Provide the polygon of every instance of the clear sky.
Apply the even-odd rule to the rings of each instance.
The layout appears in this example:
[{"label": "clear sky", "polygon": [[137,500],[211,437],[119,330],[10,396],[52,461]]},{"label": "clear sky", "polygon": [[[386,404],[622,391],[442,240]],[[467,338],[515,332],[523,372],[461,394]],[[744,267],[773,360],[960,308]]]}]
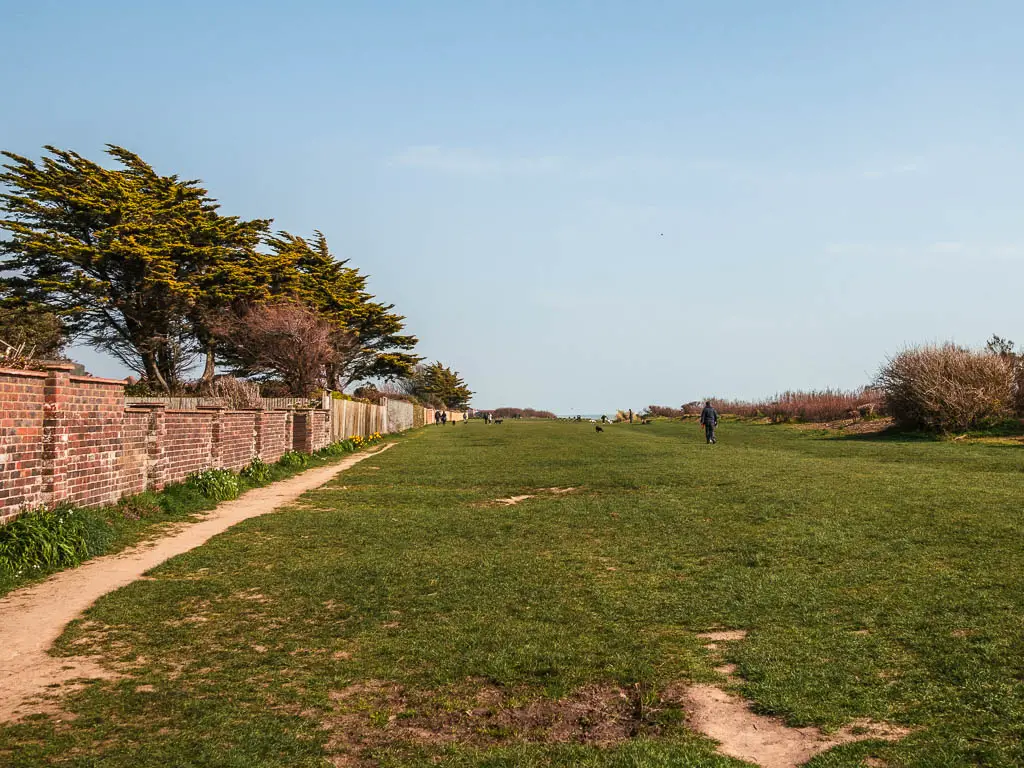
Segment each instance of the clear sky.
[{"label": "clear sky", "polygon": [[[951,340],[977,346],[994,332],[1024,342],[1024,2],[853,0],[666,2],[349,2],[0,0],[4,47],[0,147],[37,158],[47,142],[99,159],[106,141],[137,151],[161,172],[201,178],[230,214],[274,218],[276,227],[302,234],[323,229],[338,254],[372,276],[371,289],[404,312],[425,356],[448,362],[465,375],[478,407],[529,406],[569,413],[680,403],[708,394],[757,398],[785,388],[853,387],[868,382],[885,356],[912,342]],[[96,374],[122,374],[114,363],[81,354]]]}]

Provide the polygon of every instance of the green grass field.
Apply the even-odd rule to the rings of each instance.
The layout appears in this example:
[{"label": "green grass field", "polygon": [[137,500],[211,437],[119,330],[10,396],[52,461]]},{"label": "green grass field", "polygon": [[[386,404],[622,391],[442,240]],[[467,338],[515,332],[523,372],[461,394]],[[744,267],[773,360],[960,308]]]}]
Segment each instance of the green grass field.
[{"label": "green grass field", "polygon": [[[0,728],[0,764],[15,766],[322,766],[326,765],[563,766],[741,766],[686,728],[684,714],[664,693],[681,681],[724,681],[696,633],[714,628],[747,629],[748,637],[725,651],[744,679],[739,689],[762,712],[780,715],[790,724],[835,728],[862,716],[909,726],[913,732],[897,744],[866,740],[817,757],[812,766],[1024,766],[1024,451],[1019,447],[880,437],[841,438],[784,427],[725,423],[717,446],[707,447],[694,424],[611,425],[598,435],[590,424],[505,422],[422,429],[281,513],[251,520],[104,599],[63,635],[57,653],[99,653],[124,677],[90,684],[64,701],[66,713]],[[580,710],[596,720],[566,727],[567,717]],[[535,497],[507,507],[494,500],[530,493]]]}]

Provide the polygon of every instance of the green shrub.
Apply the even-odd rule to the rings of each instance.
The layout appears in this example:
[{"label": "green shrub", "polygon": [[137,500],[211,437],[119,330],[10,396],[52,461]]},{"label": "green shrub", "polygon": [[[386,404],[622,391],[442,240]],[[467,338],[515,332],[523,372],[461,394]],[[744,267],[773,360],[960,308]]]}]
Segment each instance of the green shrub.
[{"label": "green shrub", "polygon": [[289,469],[302,469],[308,466],[309,462],[309,456],[300,452],[292,450],[284,453],[277,462],[282,466]]},{"label": "green shrub", "polygon": [[204,471],[190,474],[186,479],[186,485],[198,490],[202,495],[211,500],[222,501],[236,498],[241,490],[239,478],[228,469],[209,469]]},{"label": "green shrub", "polygon": [[256,456],[240,473],[241,477],[252,484],[260,486],[268,484],[272,480],[270,467],[264,462]]},{"label": "green shrub", "polygon": [[77,565],[87,558],[103,553],[111,540],[111,533],[106,523],[94,512],[61,505],[52,511],[42,508],[24,514],[4,526],[0,526],[0,570],[6,571],[13,578]]},{"label": "green shrub", "polygon": [[344,455],[354,450],[354,446],[348,439],[343,441],[335,442],[330,444],[317,452],[317,455],[328,457],[335,457]]}]

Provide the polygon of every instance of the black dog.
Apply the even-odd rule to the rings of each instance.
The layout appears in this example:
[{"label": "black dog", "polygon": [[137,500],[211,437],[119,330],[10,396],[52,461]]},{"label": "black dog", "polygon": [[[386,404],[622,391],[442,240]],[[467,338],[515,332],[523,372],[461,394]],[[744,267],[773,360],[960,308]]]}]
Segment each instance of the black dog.
[{"label": "black dog", "polygon": [[493,422],[494,424],[498,424],[498,425],[502,424],[503,420],[504,419],[494,419]]},{"label": "black dog", "polygon": [[596,425],[595,428],[597,433],[603,433],[604,430],[603,429],[600,425]]}]

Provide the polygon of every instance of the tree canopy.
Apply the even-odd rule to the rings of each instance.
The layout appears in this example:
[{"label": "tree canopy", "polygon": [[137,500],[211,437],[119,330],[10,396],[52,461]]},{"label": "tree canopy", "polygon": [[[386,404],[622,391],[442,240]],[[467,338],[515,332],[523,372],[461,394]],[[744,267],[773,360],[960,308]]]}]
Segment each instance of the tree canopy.
[{"label": "tree canopy", "polygon": [[467,406],[473,395],[457,372],[435,360],[431,365],[418,367],[410,382],[410,388],[413,394],[426,401],[433,402],[450,409],[460,409]]},{"label": "tree canopy", "polygon": [[58,313],[71,333],[87,343],[108,352],[167,391],[178,385],[198,337],[191,321],[198,306],[222,294],[231,295],[250,282],[248,254],[252,252],[269,223],[218,215],[216,203],[198,183],[160,175],[137,155],[111,144],[107,152],[122,166],[111,171],[73,152],[46,147],[51,154],[40,163],[9,153],[0,181],[8,188],[0,197],[3,214],[0,225],[11,236],[0,244],[7,287],[17,295],[48,306]]},{"label": "tree canopy", "polygon": [[0,243],[0,309],[0,324],[19,306],[20,318],[33,306],[40,337],[47,321],[63,341],[65,335],[109,353],[160,390],[179,391],[197,355],[206,358],[201,380],[210,381],[218,364],[258,377],[288,379],[297,388],[308,389],[311,374],[279,370],[252,349],[256,338],[287,322],[317,329],[317,384],[339,390],[361,381],[409,377],[421,359],[412,353],[418,339],[405,331],[405,318],[367,291],[367,276],[333,255],[322,231],[308,239],[283,231],[270,233],[271,219],[244,219],[219,213],[219,204],[198,181],[160,174],[135,153],[110,144],[106,150],[116,167],[107,168],[74,152],[48,146],[40,162],[8,152],[0,176],[0,229],[8,234]]}]

